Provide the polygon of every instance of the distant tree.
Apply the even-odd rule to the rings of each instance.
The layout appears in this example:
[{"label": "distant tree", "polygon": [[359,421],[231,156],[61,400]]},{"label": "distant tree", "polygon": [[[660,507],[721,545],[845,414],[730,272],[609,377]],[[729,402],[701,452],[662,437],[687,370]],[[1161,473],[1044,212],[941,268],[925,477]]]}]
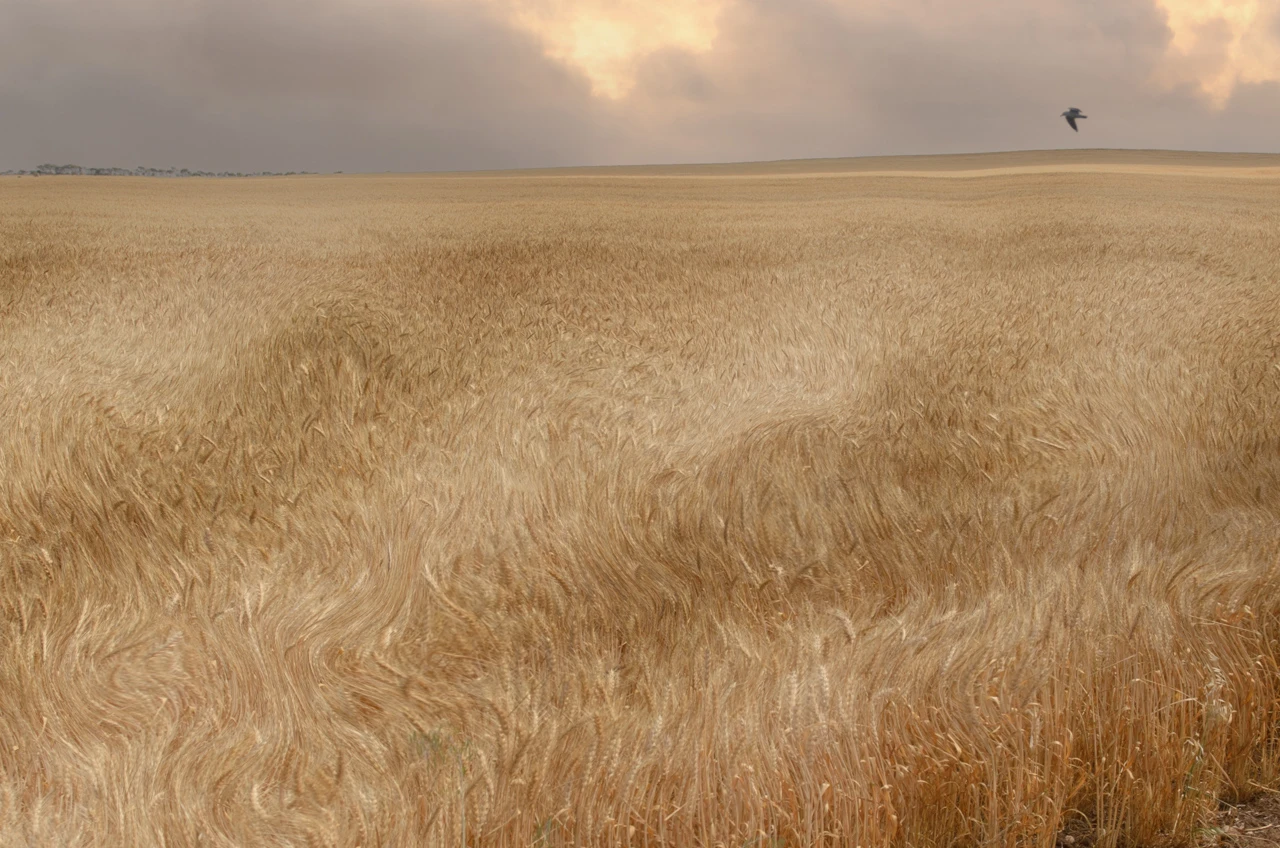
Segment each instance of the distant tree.
[{"label": "distant tree", "polygon": [[[30,171],[18,170],[0,171],[0,174],[17,175],[72,175],[162,177],[186,178],[184,177],[231,178],[306,175],[316,173],[305,170],[280,172],[270,171],[247,172],[216,171],[171,167],[163,169],[139,165],[131,169],[118,167],[88,167],[72,164],[59,165],[50,163],[45,163]],[[336,171],[339,175],[344,172]]]}]

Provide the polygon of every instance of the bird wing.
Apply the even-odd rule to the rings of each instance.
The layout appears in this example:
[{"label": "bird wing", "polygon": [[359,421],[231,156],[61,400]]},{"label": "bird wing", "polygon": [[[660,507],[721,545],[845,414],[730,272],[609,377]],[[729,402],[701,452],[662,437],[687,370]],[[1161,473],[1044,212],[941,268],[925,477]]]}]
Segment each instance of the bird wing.
[{"label": "bird wing", "polygon": [[1078,132],[1077,126],[1075,122],[1075,116],[1067,116],[1066,120],[1073,130]]}]

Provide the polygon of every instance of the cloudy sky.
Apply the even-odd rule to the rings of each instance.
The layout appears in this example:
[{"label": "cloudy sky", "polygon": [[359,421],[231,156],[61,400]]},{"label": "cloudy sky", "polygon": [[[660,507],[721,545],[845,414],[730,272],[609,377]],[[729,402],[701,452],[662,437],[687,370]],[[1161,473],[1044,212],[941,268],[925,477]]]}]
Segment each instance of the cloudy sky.
[{"label": "cloudy sky", "polygon": [[[689,162],[1077,147],[1115,147],[1280,152],[1280,0],[452,0],[0,0],[0,169],[59,163],[245,170],[406,171],[581,164]],[[1058,115],[1076,105],[1090,116],[1075,135]]]}]

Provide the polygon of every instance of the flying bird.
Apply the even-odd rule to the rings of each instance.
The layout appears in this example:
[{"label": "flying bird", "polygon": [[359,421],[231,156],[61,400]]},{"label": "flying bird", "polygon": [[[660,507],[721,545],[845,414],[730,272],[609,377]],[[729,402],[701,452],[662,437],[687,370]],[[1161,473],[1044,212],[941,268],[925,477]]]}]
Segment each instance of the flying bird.
[{"label": "flying bird", "polygon": [[1089,117],[1081,113],[1080,109],[1076,107],[1070,107],[1068,111],[1061,114],[1074,131],[1079,132],[1076,123],[1077,118],[1083,119]]}]

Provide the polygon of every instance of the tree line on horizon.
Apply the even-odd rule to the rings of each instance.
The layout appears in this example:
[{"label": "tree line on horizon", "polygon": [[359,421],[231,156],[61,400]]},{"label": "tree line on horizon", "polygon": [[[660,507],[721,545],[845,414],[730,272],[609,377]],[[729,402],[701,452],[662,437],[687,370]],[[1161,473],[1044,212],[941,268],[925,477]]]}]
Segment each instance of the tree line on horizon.
[{"label": "tree line on horizon", "polygon": [[34,176],[49,175],[89,175],[171,177],[238,177],[308,175],[315,172],[299,171],[275,172],[271,171],[247,172],[191,170],[186,168],[170,168],[164,169],[141,166],[132,169],[116,167],[86,167],[78,165],[57,165],[45,163],[32,170],[7,170],[0,173],[4,175]]}]

